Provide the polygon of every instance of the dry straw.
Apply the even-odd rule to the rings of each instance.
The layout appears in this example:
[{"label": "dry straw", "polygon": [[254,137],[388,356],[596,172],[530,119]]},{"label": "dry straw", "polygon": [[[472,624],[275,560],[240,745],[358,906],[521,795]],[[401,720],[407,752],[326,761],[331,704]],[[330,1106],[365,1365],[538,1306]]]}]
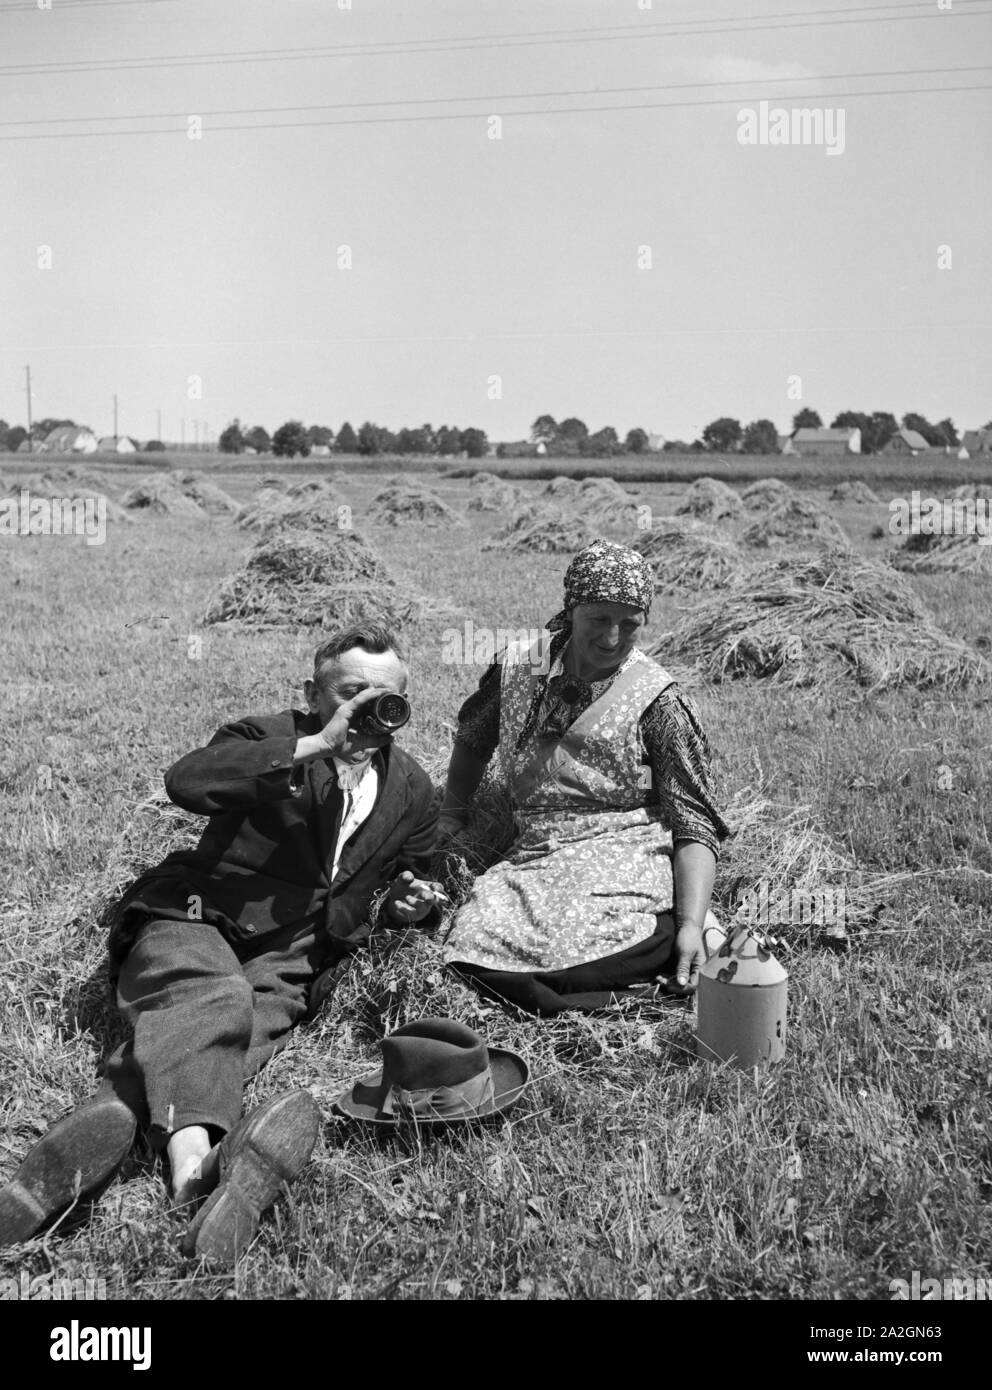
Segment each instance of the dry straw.
[{"label": "dry straw", "polygon": [[691,484],[685,499],[676,510],[676,515],[688,515],[715,521],[726,519],[736,519],[742,513],[743,505],[740,495],[731,487],[719,480],[709,477],[701,477]]},{"label": "dry straw", "polygon": [[435,493],[416,480],[400,475],[400,479],[393,481],[377,493],[370,504],[369,516],[382,524],[394,526],[417,523],[433,526],[442,525],[463,524],[463,517]]},{"label": "dry straw", "polygon": [[849,545],[848,536],[830,514],[814,502],[793,494],[777,502],[767,511],[746,527],[741,537],[742,544],[758,548],[794,543],[818,542],[833,546]]},{"label": "dry straw", "polygon": [[559,553],[575,553],[590,543],[594,537],[586,519],[571,512],[561,512],[549,506],[530,504],[521,507],[510,522],[483,544],[482,549],[488,551]]},{"label": "dry straw", "polygon": [[63,470],[51,470],[4,481],[0,478],[0,496],[15,496],[25,489],[35,498],[54,499],[73,501],[90,498],[102,498],[107,519],[113,521],[131,522],[133,519],[129,512],[108,493],[106,480],[102,475],[78,466],[71,466]]},{"label": "dry straw", "polygon": [[972,648],[940,631],[910,585],[891,569],[846,549],[826,550],[805,563],[785,559],[758,567],[716,598],[705,600],[671,632],[660,637],[651,653],[664,663],[670,656],[692,662],[704,677],[715,682],[740,678],[760,678],[788,686],[828,686],[849,678],[873,690],[900,685],[956,687],[988,678],[992,669]]},{"label": "dry straw", "polygon": [[334,531],[319,535],[306,530],[285,529],[272,538],[262,538],[249,555],[243,570],[225,580],[203,618],[209,624],[238,620],[258,626],[342,626],[371,618],[397,625],[419,614],[421,603],[411,591],[397,583],[374,548],[355,531]]},{"label": "dry straw", "polygon": [[203,506],[181,486],[178,474],[158,473],[143,479],[126,491],[121,500],[122,506],[131,511],[145,511],[158,515],[174,515],[194,519],[205,519],[208,514]]},{"label": "dry straw", "polygon": [[952,535],[909,535],[900,548],[890,556],[890,563],[898,570],[911,573],[944,573],[948,572],[985,574],[992,570],[992,544],[982,544],[977,533],[960,532]]},{"label": "dry straw", "polygon": [[706,534],[694,529],[674,529],[650,532],[638,537],[632,546],[650,559],[655,573],[656,592],[664,592],[689,586],[701,591],[728,587],[739,576],[747,561],[737,543],[727,536],[716,533]]},{"label": "dry straw", "polygon": [[328,480],[307,480],[284,491],[266,487],[259,490],[249,504],[240,510],[236,521],[240,528],[266,533],[283,528],[307,529],[319,532],[338,529],[348,529],[351,514],[343,510],[346,505],[344,500]]},{"label": "dry straw", "polygon": [[862,479],[842,481],[835,485],[829,495],[829,500],[834,501],[864,503],[877,503],[881,500],[877,495]]},{"label": "dry straw", "polygon": [[762,511],[793,495],[793,490],[785,483],[779,479],[772,477],[759,480],[747,487],[741,494],[741,499],[746,510],[753,511]]},{"label": "dry straw", "polygon": [[561,476],[550,480],[540,494],[541,504],[557,507],[563,507],[602,525],[632,526],[637,524],[641,514],[637,501],[615,479],[596,475],[579,480]]},{"label": "dry straw", "polygon": [[520,495],[518,489],[508,482],[488,472],[483,471],[474,475],[470,481],[470,499],[468,503],[468,511],[504,511],[516,505]]}]

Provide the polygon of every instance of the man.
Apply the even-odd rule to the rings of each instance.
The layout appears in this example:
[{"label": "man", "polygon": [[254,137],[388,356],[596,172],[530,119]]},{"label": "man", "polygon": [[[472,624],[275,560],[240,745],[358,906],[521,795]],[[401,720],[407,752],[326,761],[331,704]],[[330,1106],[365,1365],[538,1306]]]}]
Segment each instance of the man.
[{"label": "man", "polygon": [[183,1207],[213,1192],[193,1219],[184,1250],[222,1265],[234,1261],[256,1233],[259,1216],[305,1165],[316,1140],[319,1115],[307,1091],[281,1093],[240,1122],[243,1082],[286,1043],[291,1029],[332,985],[344,960],[367,940],[372,896],[388,884],[383,911],[392,923],[437,925],[443,894],[427,880],[437,824],[437,801],[427,773],[386,734],[364,725],[363,709],[384,692],[404,693],[408,673],[395,637],[380,625],[368,624],[339,633],[319,647],[305,693],[309,710],[243,719],[218,729],[208,745],[181,758],[165,775],[171,801],[210,820],[195,849],[175,852],[131,885],[117,909],[110,936],[110,978],[134,1038],[111,1057],[98,1096],[50,1129],[0,1194],[0,1246],[28,1238],[78,1198],[96,1195],[115,1174],[133,1141],[137,1122],[147,1127],[152,1148],[168,1156],[173,1201]]}]

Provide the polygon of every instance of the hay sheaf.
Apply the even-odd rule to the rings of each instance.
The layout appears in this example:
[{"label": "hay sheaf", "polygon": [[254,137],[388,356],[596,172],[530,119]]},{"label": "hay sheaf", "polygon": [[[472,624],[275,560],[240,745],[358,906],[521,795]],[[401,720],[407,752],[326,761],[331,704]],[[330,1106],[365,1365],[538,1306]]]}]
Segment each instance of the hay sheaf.
[{"label": "hay sheaf", "polygon": [[129,511],[147,511],[157,515],[175,515],[195,519],[205,519],[209,514],[193,497],[188,495],[179,484],[177,475],[166,473],[152,474],[127,490],[121,499],[122,506]]},{"label": "hay sheaf", "polygon": [[856,479],[842,481],[835,485],[828,496],[830,501],[851,501],[859,503],[877,503],[881,500],[877,495],[863,480]]},{"label": "hay sheaf", "polygon": [[775,504],[746,528],[740,538],[744,545],[760,548],[797,542],[815,541],[832,546],[844,546],[849,544],[849,538],[832,516],[815,502],[792,494]]},{"label": "hay sheaf", "polygon": [[512,521],[483,544],[482,551],[534,552],[543,553],[574,553],[582,549],[595,538],[585,518],[569,512],[562,513],[547,506],[531,505],[522,508]]},{"label": "hay sheaf", "polygon": [[850,678],[873,690],[902,685],[951,688],[989,679],[992,667],[970,647],[941,631],[908,583],[890,568],[846,550],[825,551],[802,565],[786,559],[755,568],[736,585],[700,605],[671,632],[660,637],[651,653],[664,662],[670,655],[690,662],[713,682],[743,678],[766,679],[777,684],[802,687],[828,685]]},{"label": "hay sheaf", "polygon": [[176,475],[176,483],[184,495],[192,499],[208,513],[217,516],[235,516],[240,510],[239,505],[232,496],[201,473],[195,472],[184,472]]},{"label": "hay sheaf", "polygon": [[793,495],[793,489],[778,478],[771,477],[756,481],[742,492],[741,499],[745,509],[751,511],[761,511]]},{"label": "hay sheaf", "polygon": [[468,504],[468,511],[502,511],[516,506],[520,496],[519,489],[512,484],[487,472],[481,472],[473,476],[470,482],[470,498]]},{"label": "hay sheaf", "polygon": [[632,545],[649,559],[654,570],[656,591],[662,593],[688,586],[702,591],[729,586],[739,578],[749,562],[736,542],[724,535],[716,534],[707,535],[688,530],[672,530],[638,537]]},{"label": "hay sheaf", "polygon": [[259,626],[310,626],[331,623],[340,627],[371,618],[396,625],[420,614],[422,604],[415,594],[395,580],[374,548],[356,532],[331,532],[320,536],[305,530],[285,530],[270,538],[262,538],[250,553],[243,570],[225,580],[203,617],[206,624],[237,620]]},{"label": "hay sheaf", "polygon": [[910,573],[985,573],[992,569],[992,543],[983,543],[978,532],[947,535],[910,535],[899,549],[890,555],[889,562],[897,570]]},{"label": "hay sheaf", "polygon": [[284,528],[306,529],[321,532],[329,530],[349,530],[351,525],[351,508],[331,486],[315,489],[297,490],[292,488],[285,492],[264,488],[237,514],[237,524],[241,529],[254,530],[264,534]]},{"label": "hay sheaf", "polygon": [[92,498],[102,502],[106,519],[110,521],[132,523],[133,517],[106,491],[106,481],[102,476],[83,468],[74,466],[63,470],[50,470],[0,482],[0,497],[19,498],[22,491],[27,491],[33,499],[49,501],[56,499],[61,502],[84,502]]},{"label": "hay sheaf", "polygon": [[464,525],[464,518],[441,498],[425,486],[414,481],[410,483],[393,483],[380,490],[372,499],[369,510],[370,517],[383,524],[394,526],[418,523],[430,526],[445,525]]},{"label": "hay sheaf", "polygon": [[613,478],[595,475],[580,481],[563,476],[556,477],[548,482],[539,495],[542,504],[563,507],[603,524],[630,526],[638,525],[642,517],[641,505]]},{"label": "hay sheaf", "polygon": [[690,486],[686,498],[676,509],[676,515],[690,515],[714,521],[739,518],[743,510],[743,501],[736,491],[720,480],[705,476],[698,479]]}]

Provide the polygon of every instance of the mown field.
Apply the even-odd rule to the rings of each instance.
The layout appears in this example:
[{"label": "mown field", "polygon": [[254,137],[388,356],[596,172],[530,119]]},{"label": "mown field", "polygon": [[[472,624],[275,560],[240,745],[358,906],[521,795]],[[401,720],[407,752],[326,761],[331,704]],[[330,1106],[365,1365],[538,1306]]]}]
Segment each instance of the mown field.
[{"label": "mown field", "polygon": [[[869,905],[845,953],[826,950],[806,928],[782,928],[780,953],[791,974],[788,1058],[768,1073],[743,1073],[694,1058],[692,1008],[631,1004],[616,1014],[546,1023],[505,1014],[443,976],[430,938],[385,936],[349,973],[322,1012],[248,1089],[252,1102],[289,1086],[310,1086],[327,1117],[312,1164],[233,1273],[208,1275],[178,1255],[183,1223],[169,1210],[161,1175],[138,1150],[87,1222],[0,1254],[0,1271],[105,1277],[110,1295],[138,1298],[526,1299],[888,1298],[891,1279],[989,1275],[992,1243],[992,948],[992,859],[987,816],[992,778],[992,707],[987,687],[867,695],[853,683],[805,693],[756,683],[697,687],[724,802],[737,811],[743,831],[721,861],[717,911],[728,918],[743,887],[766,876],[804,886],[849,880]],[[229,718],[297,703],[318,635],[199,625],[208,600],[256,539],[228,522],[142,516],[91,548],[80,539],[0,537],[0,582],[6,631],[0,692],[0,840],[6,848],[0,915],[0,1176],[6,1176],[50,1121],[90,1093],[99,1059],[119,1035],[101,980],[105,901],[136,871],[196,827],[160,804],[163,769]],[[415,716],[402,741],[441,781],[459,706],[482,668],[442,662],[443,632],[452,626],[537,627],[558,607],[565,556],[481,553],[480,541],[507,518],[474,512],[451,528],[375,526],[363,514],[378,480],[358,472],[344,489],[359,527],[413,588],[450,606],[406,628]],[[377,1038],[400,1022],[434,1012],[457,1017],[527,1055],[533,1079],[524,1104],[504,1128],[413,1143],[370,1139],[329,1115],[332,1097],[378,1061]],[[946,574],[912,579],[942,627],[987,651],[992,635],[987,578]],[[885,493],[879,503],[830,505],[858,549],[878,556],[895,541],[870,535],[889,521]],[[686,490],[678,481],[641,485],[638,497],[665,514]],[[245,500],[271,460],[225,471],[222,485]],[[666,632],[693,597],[657,599],[650,628]],[[464,513],[470,485],[460,478],[438,483],[443,496]],[[124,485],[144,466],[115,464],[106,473]],[[948,482],[980,476],[975,465],[958,464]],[[879,482],[863,462],[845,474]]]}]

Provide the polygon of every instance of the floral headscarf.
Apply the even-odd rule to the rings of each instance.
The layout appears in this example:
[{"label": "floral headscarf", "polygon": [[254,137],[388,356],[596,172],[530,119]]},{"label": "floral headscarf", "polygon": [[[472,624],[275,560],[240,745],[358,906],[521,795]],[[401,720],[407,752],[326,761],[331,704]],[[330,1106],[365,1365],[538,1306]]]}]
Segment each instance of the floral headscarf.
[{"label": "floral headscarf", "polygon": [[606,602],[629,604],[648,615],[654,592],[654,573],[648,561],[637,551],[601,539],[593,542],[578,553],[568,566],[564,578],[564,606],[545,626],[552,631],[571,628],[570,611],[576,604]]}]

